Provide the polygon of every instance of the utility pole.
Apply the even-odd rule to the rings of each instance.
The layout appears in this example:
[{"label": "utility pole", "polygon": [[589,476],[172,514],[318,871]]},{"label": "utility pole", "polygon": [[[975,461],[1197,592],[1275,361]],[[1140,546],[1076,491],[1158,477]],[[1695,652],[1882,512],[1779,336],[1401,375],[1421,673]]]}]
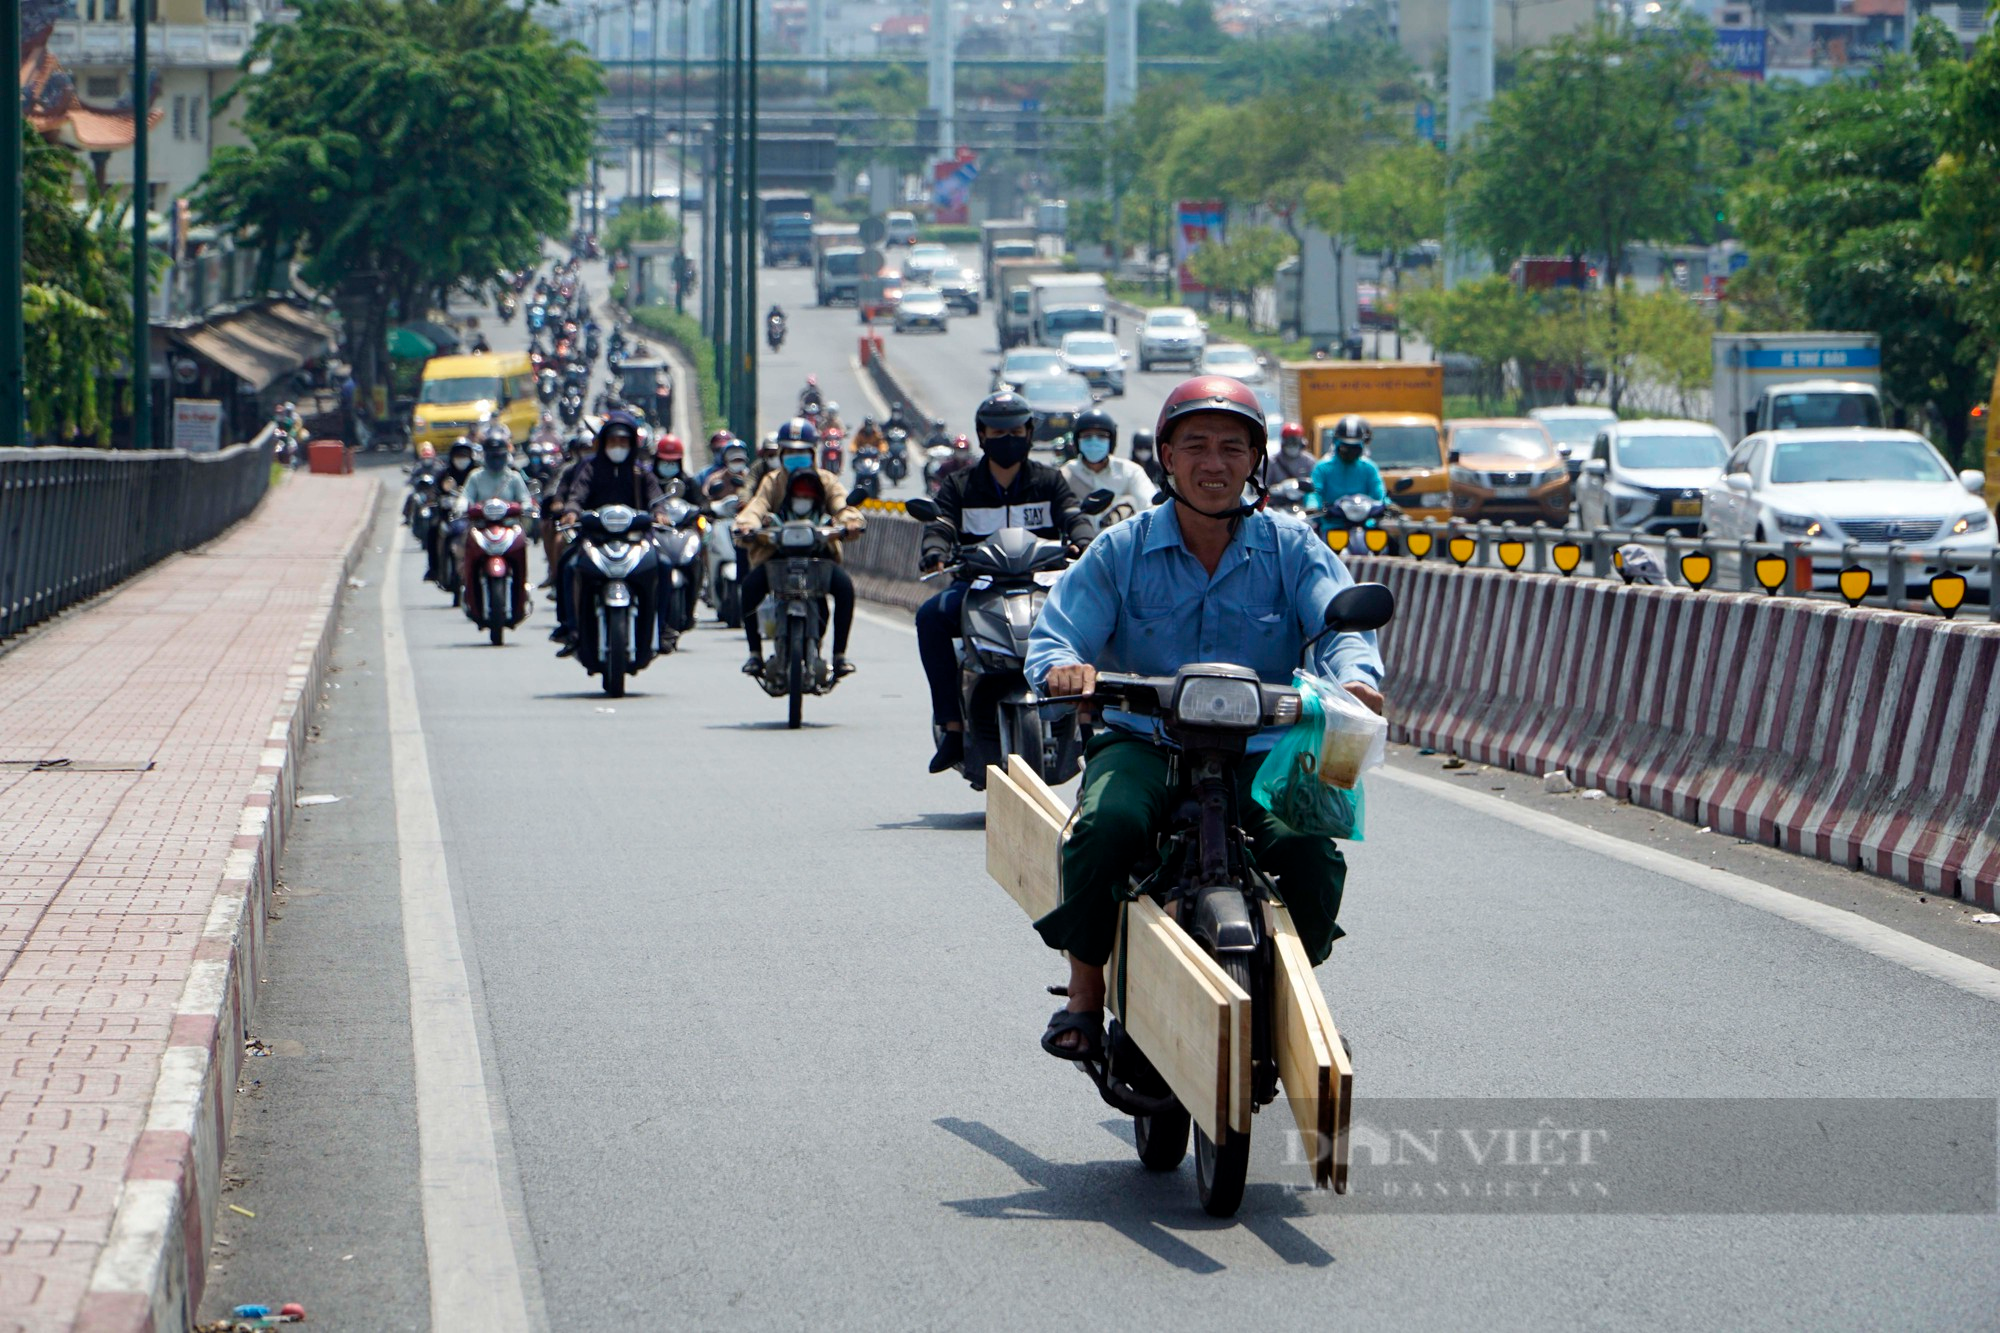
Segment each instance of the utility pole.
[{"label": "utility pole", "polygon": [[748,245],[749,202],[754,190],[749,149],[750,45],[754,31],[754,0],[736,0],[736,56],[734,67],[736,139],[734,153],[731,248],[730,397],[733,427],[738,435],[750,440],[755,434],[754,406],[745,398],[744,349],[750,325],[746,302],[745,268]]},{"label": "utility pole", "polygon": [[646,162],[647,196],[649,205],[655,193],[657,165],[655,159],[657,141],[659,34],[660,0],[652,0],[649,33],[648,92],[646,137]]},{"label": "utility pole", "polygon": [[[151,377],[149,299],[150,280],[148,220],[148,149],[150,98],[150,77],[147,43],[147,13],[150,0],[132,0],[134,30],[134,66],[132,96],[134,120],[132,207],[133,218],[131,376],[133,411],[132,448],[151,448]],[[16,16],[5,20],[18,26],[18,8],[11,6]]]},{"label": "utility pole", "polygon": [[757,427],[758,391],[757,359],[760,340],[757,269],[758,250],[757,239],[761,222],[758,192],[758,129],[759,97],[757,73],[759,0],[744,0],[748,26],[748,57],[746,75],[748,106],[746,126],[747,154],[743,277],[744,293],[743,340],[741,354],[744,381],[743,394],[745,421],[754,436]]},{"label": "utility pole", "polygon": [[25,202],[20,73],[21,59],[21,29],[18,5],[8,5],[9,16],[0,23],[0,78],[4,78],[5,109],[0,109],[0,133],[4,133],[6,164],[0,171],[0,225],[7,229],[0,241],[0,447],[27,444],[25,423],[24,238],[22,215]]},{"label": "utility pole", "polygon": [[680,102],[678,149],[677,219],[679,226],[679,240],[676,252],[674,277],[675,309],[677,314],[683,313],[684,303],[686,239],[685,235],[687,215],[685,196],[687,177],[687,156],[689,144],[688,89],[691,0],[682,0],[682,31],[679,98]]}]

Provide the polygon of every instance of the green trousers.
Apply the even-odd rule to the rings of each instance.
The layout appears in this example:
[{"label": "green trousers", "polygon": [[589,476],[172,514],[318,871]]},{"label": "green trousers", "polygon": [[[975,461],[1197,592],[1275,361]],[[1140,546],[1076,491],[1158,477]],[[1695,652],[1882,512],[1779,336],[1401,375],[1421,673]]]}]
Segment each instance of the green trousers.
[{"label": "green trousers", "polygon": [[[1115,942],[1121,893],[1135,864],[1149,856],[1179,797],[1171,776],[1172,752],[1150,742],[1113,731],[1095,737],[1088,748],[1078,811],[1062,853],[1063,904],[1034,923],[1047,944],[1087,964],[1104,965]],[[1263,755],[1246,756],[1237,770],[1239,822],[1249,835],[1258,867],[1272,878],[1314,965],[1325,960],[1333,942],[1344,933],[1336,923],[1346,872],[1344,858],[1332,839],[1298,834],[1279,822],[1251,798],[1251,785]]]}]

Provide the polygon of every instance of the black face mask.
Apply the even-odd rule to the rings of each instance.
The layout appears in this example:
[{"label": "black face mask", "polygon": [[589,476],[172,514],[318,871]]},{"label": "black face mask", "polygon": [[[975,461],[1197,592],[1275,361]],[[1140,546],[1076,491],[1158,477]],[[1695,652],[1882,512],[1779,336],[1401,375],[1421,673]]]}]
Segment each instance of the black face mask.
[{"label": "black face mask", "polygon": [[1339,460],[1350,463],[1357,461],[1362,457],[1362,450],[1358,447],[1341,446],[1336,448],[1336,455]]},{"label": "black face mask", "polygon": [[1017,466],[1026,460],[1030,451],[1030,441],[1025,434],[989,437],[981,443],[985,457],[996,466],[1003,467]]}]

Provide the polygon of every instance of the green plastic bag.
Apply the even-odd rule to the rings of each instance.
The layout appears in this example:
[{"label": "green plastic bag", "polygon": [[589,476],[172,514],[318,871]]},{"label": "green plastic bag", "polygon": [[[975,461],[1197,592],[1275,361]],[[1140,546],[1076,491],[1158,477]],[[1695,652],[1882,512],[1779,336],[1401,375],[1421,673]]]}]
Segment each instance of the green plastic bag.
[{"label": "green plastic bag", "polygon": [[1364,840],[1364,795],[1359,781],[1350,790],[1332,786],[1319,779],[1320,749],[1325,731],[1325,719],[1317,688],[1323,683],[1302,673],[1294,678],[1301,695],[1301,717],[1288,728],[1265,758],[1253,781],[1252,798],[1282,823],[1298,833],[1358,842]]}]

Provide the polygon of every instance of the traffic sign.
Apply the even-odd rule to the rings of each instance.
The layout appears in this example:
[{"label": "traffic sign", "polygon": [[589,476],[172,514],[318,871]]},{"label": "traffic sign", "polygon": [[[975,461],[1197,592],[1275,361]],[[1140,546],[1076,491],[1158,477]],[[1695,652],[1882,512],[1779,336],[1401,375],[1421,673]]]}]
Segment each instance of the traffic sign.
[{"label": "traffic sign", "polygon": [[869,216],[859,224],[859,238],[865,246],[874,247],[881,245],[886,237],[886,222],[881,216]]},{"label": "traffic sign", "polygon": [[885,265],[885,257],[879,250],[871,248],[865,250],[859,261],[859,274],[864,277],[874,277],[881,273]]}]

